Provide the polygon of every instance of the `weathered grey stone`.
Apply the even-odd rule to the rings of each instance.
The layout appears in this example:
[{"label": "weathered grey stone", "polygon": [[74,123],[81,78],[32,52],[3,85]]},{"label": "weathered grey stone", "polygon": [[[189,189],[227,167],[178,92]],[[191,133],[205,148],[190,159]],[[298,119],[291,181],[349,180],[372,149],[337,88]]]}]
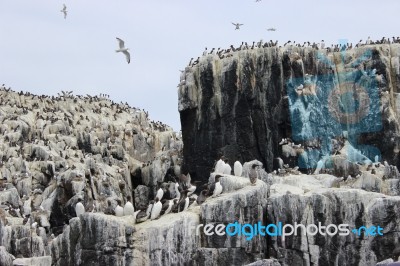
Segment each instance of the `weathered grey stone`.
[{"label": "weathered grey stone", "polygon": [[43,256],[41,257],[23,258],[19,258],[15,259],[12,263],[12,265],[17,266],[50,266],[52,265],[52,261],[50,256]]},{"label": "weathered grey stone", "polygon": [[380,262],[375,265],[378,266],[389,266],[387,265],[394,262],[393,259],[387,259],[385,260]]},{"label": "weathered grey stone", "polygon": [[275,259],[266,259],[258,261],[257,261],[253,263],[248,264],[245,266],[281,266],[281,264]]},{"label": "weathered grey stone", "polygon": [[[186,68],[184,74],[184,84],[179,87],[179,109],[181,118],[184,147],[184,156],[183,171],[189,171],[193,179],[206,181],[215,161],[223,155],[231,161],[238,160],[242,162],[256,159],[263,163],[266,170],[270,172],[275,169],[273,159],[280,156],[292,167],[302,161],[300,168],[315,168],[320,157],[327,155],[327,151],[339,152],[344,143],[339,143],[347,126],[342,126],[335,121],[333,117],[339,117],[338,110],[330,108],[330,116],[324,116],[324,110],[328,111],[328,106],[322,105],[329,96],[330,88],[345,87],[349,84],[362,87],[367,86],[377,87],[377,91],[367,105],[363,105],[360,114],[370,108],[380,110],[360,122],[363,129],[362,135],[348,135],[349,141],[360,148],[364,145],[375,146],[381,153],[381,161],[386,160],[393,165],[399,166],[399,124],[395,117],[399,117],[398,98],[394,94],[399,92],[398,73],[398,65],[390,65],[399,59],[400,44],[365,46],[337,53],[332,53],[307,47],[268,47],[234,52],[232,55],[221,60],[215,55],[202,56],[196,66]],[[356,165],[343,161],[339,166],[337,176],[357,175]],[[312,95],[306,95],[300,99],[295,93],[297,86],[306,84],[309,77],[314,85]],[[296,152],[286,149],[282,150],[278,143],[285,137],[304,145]],[[339,147],[324,150],[314,136],[335,140]],[[305,110],[307,115],[296,117],[296,111]],[[360,71],[360,59],[364,68]],[[374,68],[376,73],[370,74]],[[294,110],[292,116],[290,107]]]},{"label": "weathered grey stone", "polygon": [[358,238],[351,231],[349,236],[326,237],[319,235],[313,236],[309,235],[289,236],[284,240],[279,237],[268,237],[270,254],[278,259],[282,265],[291,265],[297,261],[301,261],[305,265],[312,263],[324,264],[335,260],[341,265],[374,265],[379,261],[390,256],[398,245],[400,216],[397,211],[400,207],[400,197],[392,197],[381,194],[351,189],[337,189],[319,188],[304,194],[300,193],[292,193],[280,194],[272,194],[268,201],[267,216],[267,223],[298,224],[308,225],[313,224],[318,225],[319,221],[322,225],[337,224],[348,224],[350,230],[364,226],[382,226],[383,230],[383,236]]},{"label": "weathered grey stone", "polygon": [[12,254],[8,253],[5,247],[4,246],[0,246],[0,265],[7,266],[11,266],[15,258]]}]

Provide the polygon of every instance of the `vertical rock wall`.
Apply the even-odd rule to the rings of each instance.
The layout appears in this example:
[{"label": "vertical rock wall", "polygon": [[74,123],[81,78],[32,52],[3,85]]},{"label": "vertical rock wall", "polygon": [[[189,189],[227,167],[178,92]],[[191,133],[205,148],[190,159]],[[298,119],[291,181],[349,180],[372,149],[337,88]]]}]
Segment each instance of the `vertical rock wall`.
[{"label": "vertical rock wall", "polygon": [[[228,158],[231,164],[236,160],[249,161],[255,158],[262,162],[268,171],[273,171],[275,157],[282,156],[282,152],[278,144],[282,138],[289,138],[314,151],[306,155],[316,162],[305,162],[301,168],[315,168],[319,158],[332,152],[330,140],[342,137],[345,130],[350,133],[348,137],[355,147],[366,145],[365,154],[373,159],[376,154],[391,164],[398,165],[399,141],[398,106],[399,76],[399,44],[389,45],[370,45],[335,53],[309,48],[303,48],[287,46],[283,48],[271,47],[233,52],[231,57],[220,59],[215,55],[202,56],[196,66],[186,68],[179,91],[179,108],[181,119],[184,148],[184,166],[197,180],[206,180],[215,160],[222,155]],[[298,158],[291,158],[288,162],[293,166],[298,163]],[[346,103],[346,93],[354,102]]]}]

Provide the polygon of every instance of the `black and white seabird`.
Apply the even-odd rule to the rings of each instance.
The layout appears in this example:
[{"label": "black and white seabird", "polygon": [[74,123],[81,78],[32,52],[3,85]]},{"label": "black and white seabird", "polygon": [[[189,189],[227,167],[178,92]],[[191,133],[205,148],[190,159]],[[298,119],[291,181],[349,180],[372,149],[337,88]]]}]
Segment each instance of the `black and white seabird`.
[{"label": "black and white seabird", "polygon": [[123,216],[124,212],[123,207],[121,207],[121,200],[117,199],[117,205],[115,209],[114,210],[116,216],[119,217]]},{"label": "black and white seabird", "polygon": [[224,162],[225,162],[223,173],[223,174],[227,175],[231,175],[232,169],[230,165],[229,164],[228,158],[227,160],[226,158]]},{"label": "black and white seabird", "polygon": [[134,213],[134,207],[132,203],[131,202],[131,196],[128,196],[127,198],[127,202],[126,202],[124,207],[123,210],[123,215],[125,216],[129,215],[133,215]]},{"label": "black and white seabird", "polygon": [[223,174],[224,172],[225,167],[225,163],[222,159],[222,158],[218,160],[215,166],[214,172],[216,173]]},{"label": "black and white seabird", "polygon": [[184,211],[188,208],[189,204],[189,197],[187,196],[188,192],[188,190],[183,190],[185,191],[182,191],[180,200],[179,201],[177,204],[178,206],[178,212],[180,212]]},{"label": "black and white seabird", "polygon": [[140,223],[146,221],[148,219],[149,215],[147,213],[147,209],[146,207],[141,209],[140,210],[137,214],[136,217],[136,223]]},{"label": "black and white seabird", "polygon": [[82,214],[85,213],[85,209],[83,204],[82,203],[82,199],[80,198],[78,198],[78,202],[75,207],[76,216],[78,217]]},{"label": "black and white seabird", "polygon": [[206,197],[209,192],[209,191],[205,189],[201,191],[199,196],[197,197],[196,201],[198,205],[201,205],[206,199]]},{"label": "black and white seabird", "polygon": [[150,218],[152,220],[157,219],[161,216],[160,215],[162,208],[162,204],[157,196],[155,199],[155,202],[152,208]]},{"label": "black and white seabird", "polygon": [[222,185],[220,183],[220,177],[223,177],[220,175],[216,175],[215,178],[215,182],[211,184],[208,195],[211,195],[213,197],[219,196],[222,192]]},{"label": "black and white seabird", "polygon": [[150,217],[152,209],[154,205],[154,200],[151,200],[149,203],[148,208],[147,206],[146,213],[149,218]]},{"label": "black and white seabird", "polygon": [[157,198],[161,201],[164,195],[164,191],[162,187],[160,186],[162,185],[159,185],[159,189],[157,190],[156,197]]},{"label": "black and white seabird", "polygon": [[257,181],[258,177],[257,169],[256,169],[258,165],[257,164],[253,164],[251,167],[249,174],[249,178],[252,185],[255,185]]},{"label": "black and white seabird", "polygon": [[236,176],[240,176],[242,175],[242,171],[243,169],[242,164],[238,161],[237,160],[234,164],[234,175]]},{"label": "black and white seabird", "polygon": [[162,208],[160,214],[161,215],[167,214],[171,212],[173,204],[174,204],[173,200],[165,200],[164,205],[163,203]]},{"label": "black and white seabird", "polygon": [[191,182],[190,187],[186,190],[188,190],[188,194],[186,195],[190,196],[194,193],[197,187],[197,186],[193,184],[195,182]]}]

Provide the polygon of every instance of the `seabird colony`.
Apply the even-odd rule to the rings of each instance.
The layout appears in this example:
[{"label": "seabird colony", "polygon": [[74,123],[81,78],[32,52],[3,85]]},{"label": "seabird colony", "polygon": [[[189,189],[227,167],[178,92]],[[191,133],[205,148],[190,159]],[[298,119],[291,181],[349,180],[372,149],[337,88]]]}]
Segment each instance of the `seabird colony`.
[{"label": "seabird colony", "polygon": [[[327,47],[323,39],[320,43],[312,42],[303,42],[302,44],[290,41],[290,40],[283,44],[283,46],[279,45],[278,41],[273,41],[271,40],[267,42],[260,40],[259,42],[255,42],[255,41],[250,44],[246,42],[242,42],[237,48],[232,45],[226,49],[216,48],[218,49],[212,48],[210,52],[206,47],[202,55],[202,56],[215,55],[221,59],[233,56],[235,52],[250,50],[261,48],[274,47],[282,48],[303,47],[311,47],[317,50],[324,50],[328,53],[345,51],[353,49],[353,43],[347,43],[333,44]],[[400,37],[384,37],[380,40],[372,41],[370,37],[366,41],[360,40],[354,47],[359,47],[367,45],[379,44],[383,44],[400,43]],[[197,59],[193,61],[194,58],[191,59],[188,65],[190,68],[198,64],[200,60],[200,56]],[[243,24],[236,23],[232,23],[239,29],[238,27]],[[274,28],[270,28],[267,30],[272,31],[277,30]]]}]

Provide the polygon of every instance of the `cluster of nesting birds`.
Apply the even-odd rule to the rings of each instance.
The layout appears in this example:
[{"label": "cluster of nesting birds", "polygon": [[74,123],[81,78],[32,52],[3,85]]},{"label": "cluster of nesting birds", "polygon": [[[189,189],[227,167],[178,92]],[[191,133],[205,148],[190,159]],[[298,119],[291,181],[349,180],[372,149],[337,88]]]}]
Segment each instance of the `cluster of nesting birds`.
[{"label": "cluster of nesting birds", "polygon": [[[200,187],[202,189],[199,195],[195,194],[198,182],[192,181],[189,174],[186,175],[182,174],[179,179],[179,183],[175,180],[165,185],[173,188],[172,191],[164,187],[160,184],[155,196],[146,206],[139,208],[135,211],[131,196],[127,196],[123,207],[121,199],[116,199],[117,206],[113,205],[111,200],[106,201],[108,205],[103,213],[109,215],[114,215],[118,217],[125,216],[129,216],[136,223],[140,223],[149,220],[154,220],[159,218],[163,215],[171,213],[177,213],[185,211],[192,205],[198,206],[205,202],[208,197],[217,197],[222,193],[223,188],[220,182],[222,175],[216,174],[213,182],[208,183]],[[78,216],[85,213],[85,208],[80,197],[75,207],[76,216]],[[91,212],[95,212],[94,208]]]},{"label": "cluster of nesting birds", "polygon": [[[273,41],[271,40],[267,42],[261,40],[258,42],[253,42],[251,45],[246,42],[242,42],[239,47],[235,47],[232,45],[226,49],[216,48],[218,49],[213,48],[209,51],[206,46],[202,56],[215,55],[221,59],[229,57],[232,57],[234,52],[257,49],[257,48],[276,47],[283,48],[278,43],[278,41]],[[349,50],[353,48],[353,43],[333,44],[327,47],[323,39],[320,43],[303,42],[303,44],[297,43],[294,41],[289,41],[283,44],[283,47],[289,48],[296,47],[311,47],[320,50],[324,50],[329,53],[330,52],[337,52]],[[381,40],[372,41],[370,37],[365,41],[361,40],[354,47],[360,47],[366,45],[379,44],[383,44],[400,43],[400,37],[385,38],[384,36]],[[196,60],[192,57],[189,63],[189,67],[192,67],[198,64],[200,60],[200,56]],[[241,24],[237,24],[240,26]]]},{"label": "cluster of nesting birds", "polygon": [[[118,114],[125,112],[141,112],[145,115],[146,119],[149,117],[148,111],[138,108],[130,106],[127,102],[123,103],[121,100],[120,104],[109,99],[109,95],[101,93],[99,96],[83,95],[73,95],[73,91],[62,91],[55,96],[41,95],[36,95],[29,92],[22,92],[24,91],[17,92],[11,89],[11,87],[6,88],[4,82],[0,87],[0,91],[3,91],[7,93],[17,93],[25,98],[25,101],[38,99],[40,101],[31,105],[33,106],[24,106],[24,104],[8,97],[0,97],[0,105],[11,105],[14,107],[21,108],[22,113],[26,113],[35,109],[39,109],[39,105],[54,105],[53,109],[46,107],[42,108],[43,113],[50,113],[50,117],[52,117],[51,113],[54,113],[61,110],[57,106],[57,101],[63,101],[72,100],[77,106],[74,107],[75,111],[85,113],[83,112],[89,111],[83,107],[82,104],[93,104],[98,103],[98,106],[94,106],[91,111],[98,114],[102,114],[101,108],[111,108],[111,110],[115,110],[114,114],[107,112],[103,113],[107,117],[113,117],[115,121]],[[159,121],[151,120],[151,127],[161,131],[168,131],[173,130],[169,126]],[[64,120],[69,122],[70,126],[72,126],[72,122],[69,115],[65,113]],[[36,117],[39,118],[49,117],[49,114],[41,114],[36,112]],[[53,123],[62,119],[59,117],[54,117]],[[87,115],[84,119],[88,120]],[[83,120],[82,116],[79,117]]]},{"label": "cluster of nesting birds", "polygon": [[[135,209],[130,196],[127,197],[123,207],[120,199],[116,199],[117,205],[114,207],[110,199],[108,201],[108,206],[103,214],[119,216],[128,216],[137,223],[140,223],[149,220],[154,220],[159,218],[163,215],[171,213],[177,213],[186,211],[191,205],[198,206],[205,202],[208,197],[217,197],[222,193],[223,189],[220,179],[223,175],[232,175],[232,169],[227,159],[223,155],[216,163],[214,167],[214,181],[198,187],[199,182],[191,180],[190,174],[180,176],[179,181],[174,180],[164,186],[160,184],[155,196],[146,206],[142,207],[135,211]],[[252,185],[256,184],[259,178],[257,168],[261,166],[258,164],[252,164],[249,173],[249,178]],[[238,160],[234,164],[233,172],[235,176],[242,176],[243,166]],[[86,212],[80,198],[75,207],[77,217]],[[165,188],[172,186],[172,191]],[[194,192],[201,191],[198,195]],[[96,211],[93,208],[92,212]]]},{"label": "cluster of nesting birds", "polygon": [[[26,92],[16,92],[2,84],[0,91],[0,102],[2,107],[0,111],[0,202],[0,217],[6,225],[6,219],[16,219],[26,226],[32,224],[32,228],[44,228],[46,233],[53,232],[57,234],[63,229],[62,220],[68,222],[67,218],[75,215],[65,206],[75,206],[78,196],[86,202],[86,211],[103,211],[107,206],[107,199],[119,196],[123,199],[132,190],[130,182],[130,167],[140,167],[143,162],[154,159],[169,160],[180,153],[181,146],[179,136],[164,124],[150,121],[146,112],[124,103],[114,103],[104,94],[97,96],[74,96],[71,91],[63,91],[57,96],[36,95]],[[53,200],[59,193],[71,196],[60,199],[59,205],[65,209],[65,217],[52,217],[54,205]],[[60,220],[59,230],[55,231],[51,220]]]}]

